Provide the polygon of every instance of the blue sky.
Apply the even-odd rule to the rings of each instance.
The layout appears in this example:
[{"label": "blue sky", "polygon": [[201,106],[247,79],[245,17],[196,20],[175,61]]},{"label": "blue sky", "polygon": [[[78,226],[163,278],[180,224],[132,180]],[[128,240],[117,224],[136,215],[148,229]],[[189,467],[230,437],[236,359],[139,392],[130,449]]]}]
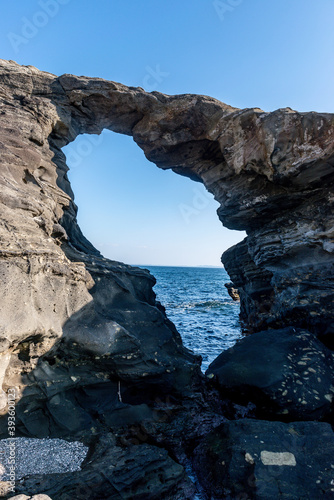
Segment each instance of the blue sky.
[{"label": "blue sky", "polygon": [[[271,0],[177,0],[127,0],[98,0],[18,0],[2,3],[0,23],[0,57],[31,65],[56,74],[70,73],[100,77],[170,94],[195,93],[210,95],[236,107],[260,107],[267,111],[287,106],[303,111],[309,110],[334,112],[334,96],[333,92],[334,0]],[[201,185],[170,172],[161,171],[146,160],[143,154],[130,138],[106,131],[100,136],[81,136],[65,150],[71,170],[70,175],[79,208],[79,222],[86,236],[108,257],[134,264],[197,265],[219,265],[221,253],[245,235],[223,228],[216,215],[217,203],[208,196]]]}]

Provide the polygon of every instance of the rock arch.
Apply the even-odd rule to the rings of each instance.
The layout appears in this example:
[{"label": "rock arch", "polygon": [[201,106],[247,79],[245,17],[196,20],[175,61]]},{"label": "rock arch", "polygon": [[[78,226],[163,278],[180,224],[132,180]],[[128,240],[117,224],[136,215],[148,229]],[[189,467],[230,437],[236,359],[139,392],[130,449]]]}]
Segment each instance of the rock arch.
[{"label": "rock arch", "polygon": [[[103,426],[96,414],[111,415],[120,402],[119,391],[131,403],[152,401],[163,388],[167,394],[186,395],[202,384],[198,359],[183,347],[180,337],[157,303],[152,288],[155,279],[145,271],[106,259],[84,238],[76,221],[76,211],[62,147],[83,133],[100,133],[104,128],[132,136],[147,158],[161,168],[171,168],[177,173],[203,183],[221,205],[217,214],[227,228],[247,230],[248,238],[223,254],[223,262],[240,294],[242,319],[246,329],[256,331],[287,326],[307,327],[329,345],[333,345],[333,292],[334,116],[326,113],[299,113],[288,108],[266,113],[259,109],[239,110],[206,96],[187,95],[169,96],[98,79],[69,75],[57,76],[2,60],[0,64],[0,129],[1,167],[0,279],[2,284],[0,302],[0,353],[7,369],[1,370],[2,388],[17,387],[21,404],[18,411],[18,423],[21,431],[31,435],[86,436],[92,425]],[[108,404],[100,410],[104,391],[108,392]]]},{"label": "rock arch", "polygon": [[[100,79],[65,75],[59,77],[11,62],[1,61],[2,94],[5,100],[2,106],[2,157],[3,171],[1,200],[3,208],[2,241],[2,255],[7,256],[6,269],[14,259],[36,259],[36,263],[25,265],[31,269],[46,265],[50,276],[75,276],[80,284],[74,302],[82,304],[89,279],[84,265],[100,254],[83,236],[76,222],[76,209],[71,188],[66,175],[67,168],[61,148],[82,133],[99,133],[105,128],[119,133],[131,135],[148,159],[162,169],[171,168],[176,172],[203,183],[221,205],[217,213],[224,225],[232,229],[246,229],[248,238],[223,254],[223,261],[233,281],[240,290],[242,319],[247,329],[256,330],[288,324],[311,327],[319,334],[328,334],[332,327],[333,295],[333,250],[332,207],[334,202],[333,187],[333,114],[297,113],[288,108],[269,113],[256,109],[238,110],[207,96],[185,95],[169,96]],[[3,314],[12,330],[26,332],[31,330],[20,316],[16,324],[8,300],[16,307],[18,298],[7,290]],[[59,328],[60,314],[52,313],[53,330]],[[13,333],[4,329],[3,341],[5,345]],[[44,309],[41,297],[34,307],[34,311]],[[31,321],[31,313],[22,314]],[[42,322],[48,324],[51,320],[44,318]],[[75,256],[75,248],[81,253]]]},{"label": "rock arch", "polygon": [[[310,328],[322,336],[332,330],[331,319],[333,308],[333,245],[332,218],[333,196],[333,114],[299,113],[288,108],[266,113],[259,109],[238,110],[209,97],[192,95],[168,96],[101,80],[65,75],[51,82],[52,97],[59,119],[53,127],[50,142],[58,148],[75,137],[79,133],[98,133],[104,128],[130,135],[143,150],[147,158],[161,168],[171,168],[176,172],[203,183],[221,205],[217,215],[227,228],[245,230],[249,234],[246,240],[224,254],[223,261],[234,282],[241,291],[242,319],[246,329],[254,331],[270,327],[281,327],[287,323]],[[65,212],[66,228],[72,226],[73,219]],[[315,307],[320,299],[321,307]]]}]

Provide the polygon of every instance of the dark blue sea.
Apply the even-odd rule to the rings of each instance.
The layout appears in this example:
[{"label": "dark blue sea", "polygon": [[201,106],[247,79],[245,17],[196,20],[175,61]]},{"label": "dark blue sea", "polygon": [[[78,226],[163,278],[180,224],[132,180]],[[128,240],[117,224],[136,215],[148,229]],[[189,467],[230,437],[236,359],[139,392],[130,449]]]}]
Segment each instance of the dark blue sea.
[{"label": "dark blue sea", "polygon": [[231,299],[224,284],[231,280],[223,268],[144,266],[155,276],[157,283],[154,288],[158,300],[165,306],[167,315],[177,328],[183,339],[185,346],[203,357],[202,370],[205,371],[210,363],[224,350],[234,345],[241,336],[239,320],[239,304]]}]

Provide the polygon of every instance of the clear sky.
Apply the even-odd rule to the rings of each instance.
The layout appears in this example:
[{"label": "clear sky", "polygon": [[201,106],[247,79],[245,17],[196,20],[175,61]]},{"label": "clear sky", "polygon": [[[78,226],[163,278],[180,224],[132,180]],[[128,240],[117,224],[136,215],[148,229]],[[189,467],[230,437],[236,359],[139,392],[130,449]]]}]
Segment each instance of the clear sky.
[{"label": "clear sky", "polygon": [[[333,64],[334,42],[334,0],[178,0],[17,0],[2,3],[0,21],[0,57],[57,74],[69,73],[100,77],[170,94],[195,93],[210,95],[236,107],[259,107],[267,111],[288,106],[301,111],[334,111],[334,71]],[[79,222],[85,234],[107,257],[133,264],[156,265],[219,265],[221,252],[243,238],[245,234],[224,229],[215,214],[217,204],[201,185],[170,172],[161,171],[147,160],[131,138],[105,131],[101,136],[82,136],[66,148],[71,179],[79,208]]]}]

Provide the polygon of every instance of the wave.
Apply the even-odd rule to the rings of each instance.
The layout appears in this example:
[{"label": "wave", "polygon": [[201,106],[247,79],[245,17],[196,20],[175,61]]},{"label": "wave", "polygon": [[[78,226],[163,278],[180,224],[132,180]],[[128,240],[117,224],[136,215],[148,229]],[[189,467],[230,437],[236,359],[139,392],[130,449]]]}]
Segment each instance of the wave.
[{"label": "wave", "polygon": [[236,304],[231,300],[208,300],[210,301],[188,302],[187,302],[175,305],[176,304],[169,304],[175,309],[192,309],[196,308],[203,309],[219,309],[225,306],[230,306]]}]

